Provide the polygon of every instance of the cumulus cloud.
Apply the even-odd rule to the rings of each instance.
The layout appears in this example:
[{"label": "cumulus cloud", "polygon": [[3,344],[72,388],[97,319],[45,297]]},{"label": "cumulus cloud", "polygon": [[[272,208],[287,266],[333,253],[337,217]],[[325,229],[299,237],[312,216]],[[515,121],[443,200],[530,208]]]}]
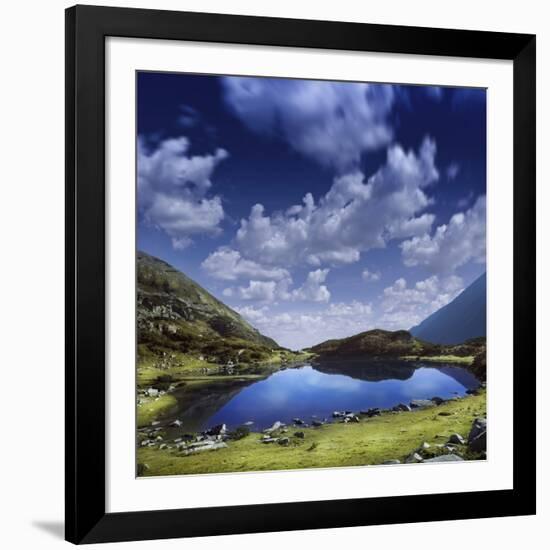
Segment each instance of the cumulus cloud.
[{"label": "cumulus cloud", "polygon": [[433,235],[426,234],[412,238],[401,243],[402,257],[406,266],[424,266],[437,273],[444,272],[451,272],[470,261],[484,263],[486,254],[486,198],[483,196],[478,198],[474,205],[467,211],[454,214],[448,224],[444,224],[438,227]]},{"label": "cumulus cloud", "polygon": [[370,304],[355,301],[347,303],[332,304],[314,312],[302,311],[290,311],[282,313],[277,313],[266,306],[258,307],[247,306],[235,309],[245,318],[263,333],[273,338],[283,346],[293,349],[301,349],[329,339],[346,337],[372,328],[372,308]]},{"label": "cumulus cloud", "polygon": [[390,286],[384,289],[381,305],[381,313],[379,321],[380,327],[392,330],[409,328],[417,324],[432,313],[445,305],[455,298],[463,290],[463,282],[460,277],[453,275],[446,277],[441,277],[434,275],[424,280],[419,281],[409,287],[405,278],[399,278]]},{"label": "cumulus cloud", "polygon": [[282,265],[291,266],[306,263],[313,266],[345,264],[358,261],[361,253],[373,248],[382,248],[392,238],[403,238],[421,235],[430,230],[434,217],[428,214],[417,215],[431,203],[424,189],[439,178],[435,163],[436,145],[431,139],[425,138],[417,155],[396,145],[389,148],[386,163],[367,181],[361,172],[357,171],[336,178],[330,189],[316,204],[312,194],[306,194],[301,205],[295,205],[282,212],[267,214],[262,204],[253,205],[249,218],[242,220],[234,241],[235,246],[243,256],[263,265]]},{"label": "cumulus cloud", "polygon": [[364,269],[362,273],[362,277],[363,281],[368,282],[375,282],[379,280],[380,280],[380,276],[381,276],[379,272],[374,272],[367,270],[369,269]]},{"label": "cumulus cloud", "polygon": [[226,102],[243,123],[252,131],[284,140],[295,150],[321,164],[335,168],[339,172],[347,171],[357,166],[363,152],[377,149],[389,143],[392,138],[392,130],[387,120],[394,101],[394,91],[391,85],[373,84],[242,77],[227,77],[222,79]]},{"label": "cumulus cloud", "polygon": [[202,268],[211,276],[220,280],[233,281],[241,278],[258,279],[279,280],[289,277],[289,273],[286,269],[275,267],[263,266],[254,261],[243,258],[239,252],[227,247],[222,247],[209,255],[201,264]]},{"label": "cumulus cloud", "polygon": [[325,281],[329,271],[329,269],[318,269],[309,273],[306,280],[302,286],[291,293],[292,299],[305,301],[320,302],[328,302],[331,295],[327,287],[323,284]]},{"label": "cumulus cloud", "polygon": [[142,137],[138,139],[137,163],[138,207],[140,214],[146,222],[163,231],[171,238],[174,247],[180,249],[188,246],[195,235],[206,235],[215,236],[221,232],[220,224],[224,217],[223,207],[219,196],[210,196],[210,190],[212,186],[211,177],[217,165],[229,155],[224,149],[217,149],[214,154],[201,156],[189,156],[189,140],[185,137],[165,139],[153,148],[148,147]]}]

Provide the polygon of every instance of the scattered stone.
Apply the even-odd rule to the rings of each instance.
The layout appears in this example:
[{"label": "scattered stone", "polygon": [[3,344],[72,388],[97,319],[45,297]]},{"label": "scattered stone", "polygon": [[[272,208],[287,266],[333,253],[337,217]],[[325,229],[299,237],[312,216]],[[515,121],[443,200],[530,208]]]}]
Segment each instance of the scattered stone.
[{"label": "scattered stone", "polygon": [[284,446],[288,446],[290,442],[290,439],[287,437],[283,437],[285,438],[281,438],[278,440],[278,444]]},{"label": "scattered stone", "polygon": [[164,443],[159,446],[159,450],[162,450],[167,448],[169,446],[165,443]]},{"label": "scattered stone", "polygon": [[266,437],[268,438],[262,438],[261,442],[266,444],[270,443],[274,443],[278,441],[278,438]]},{"label": "scattered stone", "polygon": [[403,403],[399,403],[399,404],[393,407],[392,410],[392,411],[399,412],[403,411],[404,412],[409,412],[411,411],[411,407],[410,406]]},{"label": "scattered stone", "polygon": [[455,454],[445,454],[447,455],[442,455],[428,459],[424,460],[424,463],[451,462],[456,461],[461,461],[465,460],[461,457]]},{"label": "scattered stone", "polygon": [[433,405],[433,403],[431,400],[423,399],[415,399],[410,402],[410,407],[413,408],[419,408],[428,407]]},{"label": "scattered stone", "polygon": [[419,454],[416,452],[414,452],[405,459],[405,463],[409,464],[412,463],[419,463],[424,461],[423,457]]},{"label": "scattered stone", "polygon": [[177,428],[181,427],[182,423],[179,419],[177,419],[171,423],[170,426],[173,427],[177,427]]},{"label": "scattered stone", "polygon": [[184,455],[186,455],[203,452],[217,450],[228,447],[226,443],[222,442],[207,442],[210,444],[204,444],[197,446],[194,444],[189,445],[186,449],[182,451]]},{"label": "scattered stone", "polygon": [[315,427],[319,427],[323,425],[323,422],[322,422],[318,420],[313,420],[312,422],[312,426]]},{"label": "scattered stone", "polygon": [[461,435],[457,433],[453,433],[449,438],[448,443],[453,444],[463,445],[465,443],[464,439]]},{"label": "scattered stone", "polygon": [[340,418],[345,416],[345,413],[339,411],[335,411],[332,413],[332,417],[335,418]]},{"label": "scattered stone", "polygon": [[303,439],[305,438],[305,436],[304,432],[302,432],[298,431],[300,432],[296,432],[295,431],[294,436],[298,438]]},{"label": "scattered stone", "polygon": [[435,396],[431,398],[431,400],[432,402],[439,406],[440,405],[446,401],[442,398],[438,396]]},{"label": "scattered stone", "polygon": [[219,424],[203,432],[203,435],[208,436],[214,436],[223,435],[227,432],[227,428],[225,424]]},{"label": "scattered stone", "polygon": [[431,447],[429,443],[425,442],[424,442],[419,446],[418,451],[421,451],[429,449]]},{"label": "scattered stone", "polygon": [[151,426],[156,426],[160,424],[160,421],[152,421],[151,424]]},{"label": "scattered stone", "polygon": [[468,438],[468,445],[470,449],[475,452],[485,452],[487,444],[486,440],[487,438],[487,423],[486,419],[482,418],[476,418],[473,423]]},{"label": "scattered stone", "polygon": [[303,425],[304,423],[304,421],[299,418],[294,418],[293,421],[294,424],[299,425]]},{"label": "scattered stone", "polygon": [[150,397],[157,397],[159,393],[159,390],[155,388],[148,388],[150,389],[146,390],[146,394]]},{"label": "scattered stone", "polygon": [[271,427],[264,430],[265,431],[263,432],[268,434],[273,432],[285,426],[284,425],[284,424],[279,421],[276,421]]},{"label": "scattered stone", "polygon": [[382,463],[384,465],[390,465],[401,464],[400,460],[396,459],[390,459],[392,460],[387,460]]},{"label": "scattered stone", "polygon": [[381,412],[379,408],[368,408],[370,409],[360,411],[360,414],[366,416],[370,418],[376,416],[380,416]]}]

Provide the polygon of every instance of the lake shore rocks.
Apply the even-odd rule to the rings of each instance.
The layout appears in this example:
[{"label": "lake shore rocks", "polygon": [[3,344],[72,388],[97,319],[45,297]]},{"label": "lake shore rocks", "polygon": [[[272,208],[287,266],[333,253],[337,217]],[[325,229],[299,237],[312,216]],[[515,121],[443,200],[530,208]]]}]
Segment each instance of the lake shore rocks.
[{"label": "lake shore rocks", "polygon": [[482,452],[486,452],[487,440],[487,422],[485,418],[476,418],[473,423],[471,430],[468,437],[468,446],[471,451],[480,453]]}]

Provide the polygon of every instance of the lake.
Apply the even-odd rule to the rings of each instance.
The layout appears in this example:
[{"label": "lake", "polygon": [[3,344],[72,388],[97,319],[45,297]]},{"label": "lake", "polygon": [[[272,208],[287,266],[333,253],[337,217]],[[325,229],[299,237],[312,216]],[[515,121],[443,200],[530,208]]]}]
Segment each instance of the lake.
[{"label": "lake", "polygon": [[448,364],[434,364],[396,360],[392,361],[329,363],[303,366],[279,371],[262,380],[230,385],[198,396],[170,419],[179,418],[185,429],[196,431],[224,423],[229,429],[252,421],[251,430],[258,431],[270,426],[277,420],[291,425],[293,418],[299,418],[308,424],[314,419],[331,421],[332,411],[357,411],[371,407],[390,408],[400,403],[408,403],[414,399],[429,399],[435,396],[445,399],[464,394],[469,389],[476,389],[480,384],[467,369]]}]

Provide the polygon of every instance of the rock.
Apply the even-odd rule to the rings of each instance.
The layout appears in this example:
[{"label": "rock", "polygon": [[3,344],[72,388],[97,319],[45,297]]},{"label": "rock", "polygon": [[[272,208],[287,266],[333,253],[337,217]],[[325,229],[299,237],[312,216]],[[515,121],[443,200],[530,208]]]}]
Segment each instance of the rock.
[{"label": "rock", "polygon": [[227,431],[226,425],[224,424],[220,424],[208,429],[204,433],[203,431],[203,435],[210,436],[224,435]]},{"label": "rock", "polygon": [[261,442],[266,444],[278,442],[278,438],[266,437],[268,438],[262,438]]},{"label": "rock", "polygon": [[448,443],[453,444],[463,445],[465,443],[464,439],[461,435],[457,433],[453,433],[449,438]]},{"label": "rock", "polygon": [[477,389],[467,389],[465,393],[469,395],[477,395],[479,393]]},{"label": "rock", "polygon": [[303,439],[305,438],[305,436],[304,432],[296,432],[295,431],[294,436],[298,438]]},{"label": "rock", "polygon": [[265,431],[263,432],[268,434],[273,432],[283,427],[285,425],[279,421],[276,421],[271,427],[264,430]]},{"label": "rock", "polygon": [[421,456],[416,452],[414,452],[405,459],[405,463],[409,464],[412,463],[419,463],[424,461],[423,457]]},{"label": "rock", "polygon": [[452,413],[445,411],[443,411],[438,413],[439,416],[451,416],[452,414]]},{"label": "rock", "polygon": [[303,425],[304,423],[304,421],[299,418],[294,418],[293,421],[294,424],[299,425]]},{"label": "rock", "polygon": [[447,455],[443,455],[424,460],[424,463],[451,462],[456,461],[461,461],[465,460],[461,457],[455,454],[445,454]]},{"label": "rock", "polygon": [[177,419],[171,423],[170,426],[173,427],[181,427],[182,423],[179,419]]},{"label": "rock", "polygon": [[164,443],[159,446],[159,450],[162,450],[167,448],[169,446],[165,443]]},{"label": "rock", "polygon": [[415,399],[410,402],[410,407],[413,408],[420,408],[432,406],[434,404],[431,400],[423,399]]},{"label": "rock", "polygon": [[435,396],[431,398],[431,400],[432,402],[439,406],[440,405],[445,401],[444,399],[438,396]]},{"label": "rock", "polygon": [[284,446],[288,446],[290,442],[290,439],[287,437],[283,437],[285,438],[281,438],[278,440],[278,444]]},{"label": "rock", "polygon": [[387,460],[383,462],[382,461],[382,465],[390,465],[401,464],[400,460],[396,459],[390,459],[392,460]]},{"label": "rock", "polygon": [[369,417],[380,416],[381,412],[379,408],[368,408],[370,409],[360,411],[360,414]]},{"label": "rock", "polygon": [[150,389],[146,390],[146,394],[150,397],[154,397],[158,396],[159,392],[159,390],[155,388],[148,388]]},{"label": "rock", "polygon": [[312,422],[312,426],[315,427],[319,427],[323,425],[323,422],[322,422],[318,420],[313,420]]},{"label": "rock", "polygon": [[332,417],[335,418],[340,418],[345,416],[345,413],[339,411],[335,411],[332,413]]},{"label": "rock", "polygon": [[470,433],[468,437],[468,443],[469,449],[475,452],[486,452],[487,442],[487,424],[486,419],[478,418],[474,420]]},{"label": "rock", "polygon": [[430,444],[426,442],[424,442],[419,446],[418,451],[421,451],[426,450],[430,448]]},{"label": "rock", "polygon": [[203,444],[197,447],[195,443],[190,445],[182,451],[184,455],[186,455],[203,452],[217,450],[228,447],[226,443],[222,442],[209,442],[209,444]]},{"label": "rock", "polygon": [[411,411],[411,407],[408,405],[401,403],[399,403],[399,404],[393,407],[392,410],[393,411],[399,412],[404,411],[402,412],[407,412]]}]

